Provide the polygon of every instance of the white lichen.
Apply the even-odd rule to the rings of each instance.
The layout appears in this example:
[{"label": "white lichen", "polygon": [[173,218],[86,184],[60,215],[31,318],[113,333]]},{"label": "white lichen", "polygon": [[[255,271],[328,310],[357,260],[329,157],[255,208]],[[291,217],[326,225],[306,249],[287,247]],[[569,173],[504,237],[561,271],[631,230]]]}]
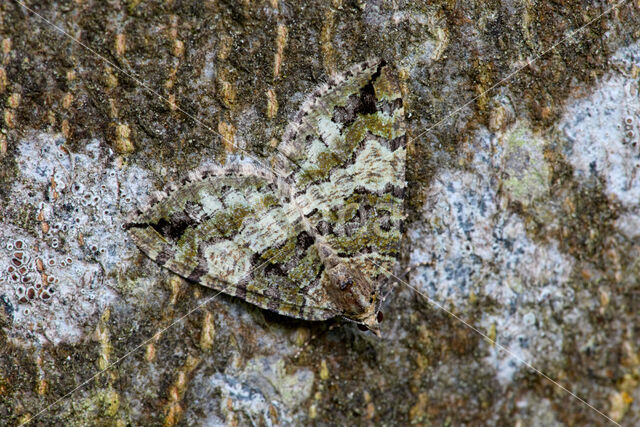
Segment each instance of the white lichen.
[{"label": "white lichen", "polygon": [[[149,184],[145,172],[137,168],[120,165],[112,152],[97,140],[91,141],[78,153],[70,152],[61,136],[42,133],[27,136],[18,142],[18,173],[9,191],[9,199],[14,201],[7,207],[11,214],[6,217],[0,230],[0,294],[4,294],[11,307],[12,324],[10,336],[27,338],[24,342],[73,342],[83,339],[88,320],[114,302],[117,298],[115,277],[123,268],[123,260],[133,255],[135,250],[122,227],[125,215],[140,201],[144,202]],[[25,260],[16,273],[16,250],[9,245],[17,239],[22,242]]]}]

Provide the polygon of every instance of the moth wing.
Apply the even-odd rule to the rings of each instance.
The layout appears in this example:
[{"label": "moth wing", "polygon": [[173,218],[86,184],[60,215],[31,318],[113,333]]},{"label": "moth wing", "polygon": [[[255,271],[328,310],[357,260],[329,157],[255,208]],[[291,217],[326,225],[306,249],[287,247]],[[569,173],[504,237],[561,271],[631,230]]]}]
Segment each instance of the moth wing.
[{"label": "moth wing", "polygon": [[318,90],[307,100],[286,132],[280,147],[283,154],[298,166],[289,176],[296,191],[294,198],[302,212],[340,255],[361,269],[369,269],[370,278],[377,279],[380,269],[371,265],[367,259],[391,272],[399,251],[403,216],[403,204],[405,188],[406,128],[401,92],[394,69],[382,61],[374,60],[359,65]]},{"label": "moth wing", "polygon": [[333,308],[322,291],[321,265],[311,238],[300,229],[298,212],[269,174],[237,170],[218,170],[205,173],[191,179],[153,203],[146,210],[130,220],[126,226],[133,241],[149,258],[182,277],[285,315],[313,320],[321,320],[334,316]]}]

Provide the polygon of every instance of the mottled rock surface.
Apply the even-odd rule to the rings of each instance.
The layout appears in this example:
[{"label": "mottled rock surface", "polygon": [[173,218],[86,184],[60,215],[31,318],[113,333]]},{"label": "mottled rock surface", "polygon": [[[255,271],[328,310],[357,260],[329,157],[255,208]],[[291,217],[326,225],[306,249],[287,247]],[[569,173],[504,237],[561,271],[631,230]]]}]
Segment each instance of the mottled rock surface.
[{"label": "mottled rock surface", "polygon": [[[493,424],[542,425],[607,424],[607,419],[522,364],[534,366],[623,426],[640,424],[640,14],[638,1],[628,0],[610,12],[613,2],[535,2],[296,1],[230,2],[172,1],[27,1],[39,17],[12,0],[0,3],[0,425],[17,425],[33,419],[34,425],[230,425],[343,424]],[[329,76],[373,55],[397,65],[402,82],[410,134],[406,237],[400,271],[408,271],[387,301],[381,339],[339,322],[309,323],[278,316],[175,277],[143,256],[129,240],[121,223],[154,192],[196,168],[248,154],[266,159],[305,95]]]}]

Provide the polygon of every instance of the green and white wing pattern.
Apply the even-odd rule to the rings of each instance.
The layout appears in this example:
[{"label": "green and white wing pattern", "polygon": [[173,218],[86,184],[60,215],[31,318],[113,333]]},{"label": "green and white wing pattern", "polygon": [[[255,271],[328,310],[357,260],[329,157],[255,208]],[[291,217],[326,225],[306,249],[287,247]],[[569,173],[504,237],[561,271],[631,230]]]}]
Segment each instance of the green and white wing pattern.
[{"label": "green and white wing pattern", "polygon": [[368,271],[373,281],[381,276],[379,268],[362,260],[369,259],[391,272],[398,256],[402,228],[404,192],[406,187],[405,174],[406,140],[403,102],[393,69],[381,61],[371,61],[357,66],[325,87],[318,89],[317,94],[305,103],[297,118],[288,129],[279,150],[299,167],[289,175],[296,192],[294,198],[301,211],[342,257]]},{"label": "green and white wing pattern", "polygon": [[251,165],[212,169],[194,174],[180,186],[164,194],[126,225],[131,236],[138,247],[155,262],[188,279],[238,297],[256,305],[285,315],[311,320],[322,320],[341,314],[326,290],[330,286],[323,262],[318,254],[316,240],[320,239],[331,247],[342,263],[364,273],[378,290],[387,277],[383,270],[392,270],[398,255],[403,215],[406,137],[402,97],[392,68],[379,60],[362,63],[317,89],[304,104],[285,132],[271,163],[287,173],[284,177],[275,176],[262,167]]},{"label": "green and white wing pattern", "polygon": [[325,295],[308,291],[317,288],[322,265],[318,262],[313,240],[303,231],[298,231],[299,216],[295,208],[286,200],[288,196],[275,184],[272,175],[253,166],[242,168],[215,169],[196,174],[179,186],[164,194],[126,225],[132,239],[145,254],[160,265],[187,279],[243,299],[260,307],[290,316],[319,320],[328,318],[334,315]]}]

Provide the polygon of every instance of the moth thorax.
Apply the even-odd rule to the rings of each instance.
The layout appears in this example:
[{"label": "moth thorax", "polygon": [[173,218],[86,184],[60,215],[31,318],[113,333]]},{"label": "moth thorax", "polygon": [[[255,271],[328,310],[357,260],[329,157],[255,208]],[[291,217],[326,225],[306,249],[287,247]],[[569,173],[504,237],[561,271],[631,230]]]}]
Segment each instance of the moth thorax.
[{"label": "moth thorax", "polygon": [[348,266],[337,257],[328,259],[328,264],[333,264],[327,271],[331,284],[327,290],[332,301],[343,316],[359,323],[363,323],[370,318],[375,318],[378,299],[378,293],[374,286],[363,273],[358,270]]}]

